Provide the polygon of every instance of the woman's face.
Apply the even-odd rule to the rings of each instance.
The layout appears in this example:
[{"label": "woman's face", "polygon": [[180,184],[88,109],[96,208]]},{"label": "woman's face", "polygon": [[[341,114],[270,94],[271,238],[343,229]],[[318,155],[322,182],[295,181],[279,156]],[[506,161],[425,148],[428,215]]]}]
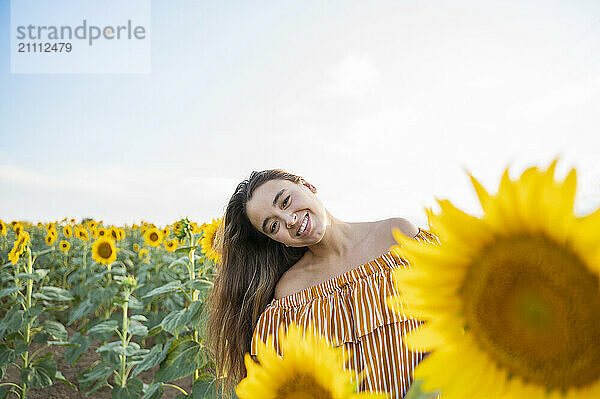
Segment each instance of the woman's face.
[{"label": "woman's face", "polygon": [[327,213],[322,203],[311,190],[310,188],[303,184],[298,184],[288,180],[277,179],[268,181],[256,188],[251,198],[246,205],[246,211],[252,225],[259,231],[271,238],[288,246],[295,247],[309,246],[320,241],[325,233],[327,218]]}]

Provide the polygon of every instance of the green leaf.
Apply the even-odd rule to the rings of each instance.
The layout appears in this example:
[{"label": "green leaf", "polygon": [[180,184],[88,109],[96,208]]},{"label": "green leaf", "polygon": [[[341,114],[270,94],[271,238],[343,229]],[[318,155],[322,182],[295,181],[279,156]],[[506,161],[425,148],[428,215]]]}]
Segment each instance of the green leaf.
[{"label": "green leaf", "polygon": [[63,383],[76,391],[77,391],[77,387],[74,384],[67,380],[59,370],[57,370],[55,376],[55,380],[58,381],[63,382]]},{"label": "green leaf", "polygon": [[428,392],[424,392],[420,389],[424,381],[420,379],[418,380],[414,380],[404,398],[405,399],[433,399],[437,397],[440,393],[440,391]]},{"label": "green leaf", "polygon": [[[88,333],[95,338],[101,340],[106,339],[110,337],[108,334],[118,330],[118,322],[115,320],[106,320],[92,327],[88,331]],[[105,336],[108,335],[108,337]]]},{"label": "green leaf", "polygon": [[135,320],[143,323],[148,321],[147,317],[141,314],[137,314],[139,315],[134,315],[130,316],[130,320]]},{"label": "green leaf", "polygon": [[176,336],[178,336],[179,333],[188,323],[197,324],[199,318],[201,314],[203,303],[200,301],[195,301],[188,308],[172,312],[167,315],[160,324],[163,329]]},{"label": "green leaf", "polygon": [[155,375],[155,381],[167,382],[179,379],[187,376],[194,372],[194,370],[199,369],[206,363],[206,359],[202,350],[202,346],[190,336],[186,336],[174,341],[170,348],[166,358]]},{"label": "green leaf", "polygon": [[0,367],[11,363],[15,360],[16,356],[15,352],[12,348],[11,350],[7,345],[2,344],[1,346],[0,344]]},{"label": "green leaf", "polygon": [[129,309],[133,311],[135,311],[142,310],[144,306],[142,302],[137,299],[136,297],[132,296],[130,296],[129,299]]},{"label": "green leaf", "polygon": [[90,313],[96,309],[98,305],[90,301],[90,299],[85,299],[70,312],[68,325],[70,325],[77,320],[82,318]]},{"label": "green leaf", "polygon": [[178,248],[173,252],[178,253],[183,252],[187,253],[191,250],[189,249],[194,249],[194,251],[197,247],[198,249],[198,245],[195,245],[193,246],[180,247]]},{"label": "green leaf", "polygon": [[76,345],[72,347],[67,347],[65,351],[65,358],[72,366],[78,361],[82,354],[86,352],[91,342],[92,342],[92,338],[83,336],[78,332],[76,332],[69,341],[71,343]]},{"label": "green leaf", "polygon": [[202,291],[203,290],[211,289],[214,285],[212,281],[202,278],[187,281],[184,285],[185,288],[189,289],[189,288],[198,290]]},{"label": "green leaf", "polygon": [[152,290],[142,297],[142,299],[148,298],[154,296],[171,292],[179,290],[181,287],[181,285],[179,281],[173,281]]},{"label": "green leaf", "polygon": [[40,280],[44,277],[37,273],[19,273],[15,275],[15,279],[26,280],[40,281]]},{"label": "green leaf", "polygon": [[70,301],[74,299],[73,295],[68,291],[58,287],[49,286],[45,286],[41,288],[39,293],[32,294],[35,298],[50,301]]},{"label": "green leaf", "polygon": [[[91,369],[85,371],[78,376],[78,380],[80,387],[86,390],[93,385],[93,383],[97,381],[102,382],[106,382],[106,380],[112,373],[112,368],[105,364],[101,362]],[[98,389],[102,384],[98,387],[98,383],[95,388]]]},{"label": "green leaf", "polygon": [[174,311],[168,314],[163,320],[160,325],[164,330],[176,336],[177,336],[181,330],[189,320],[188,316],[187,309],[183,309],[178,311]]},{"label": "green leaf", "polygon": [[60,341],[66,341],[68,337],[68,334],[65,327],[61,323],[56,321],[46,320],[42,325],[42,331],[47,333],[51,336]]},{"label": "green leaf", "polygon": [[213,376],[208,373],[204,373],[195,381],[192,387],[191,399],[216,399],[215,383],[216,381]]},{"label": "green leaf", "polygon": [[121,355],[131,356],[137,354],[141,347],[137,343],[131,342],[124,348],[121,341],[114,341],[101,346],[95,351],[99,353],[104,352],[112,352]]},{"label": "green leaf", "polygon": [[162,345],[157,345],[153,346],[147,354],[143,356],[143,358],[140,363],[136,365],[135,371],[131,376],[135,376],[144,371],[152,368],[158,365],[163,361],[167,354],[173,339],[171,339],[164,344],[164,349]]},{"label": "green leaf", "polygon": [[135,335],[140,337],[144,337],[148,334],[148,330],[146,326],[142,325],[141,323],[136,320],[130,320],[130,322],[128,328],[128,333],[132,335]]},{"label": "green leaf", "polygon": [[0,290],[0,298],[3,298],[12,294],[20,290],[19,287],[13,286],[15,287],[10,287]]},{"label": "green leaf", "polygon": [[188,266],[189,264],[189,258],[185,255],[171,262],[168,266],[168,268],[171,268],[177,265]]},{"label": "green leaf", "polygon": [[152,384],[145,390],[145,394],[142,397],[142,399],[160,399],[162,396],[164,391],[161,382],[156,382]]},{"label": "green leaf", "polygon": [[111,286],[109,287],[102,287],[91,290],[87,296],[93,303],[100,304],[109,303],[113,297],[117,294],[118,290],[117,286]]},{"label": "green leaf", "polygon": [[111,396],[112,399],[138,399],[142,393],[143,387],[143,382],[138,378],[131,378],[126,381],[126,386],[124,387],[117,386],[112,389]]},{"label": "green leaf", "polygon": [[105,269],[101,272],[92,274],[88,279],[87,277],[86,282],[85,282],[87,286],[92,286],[97,282],[101,280],[107,275],[109,270]]},{"label": "green leaf", "polygon": [[52,357],[52,353],[48,353],[34,360],[30,366],[21,370],[21,381],[31,387],[48,387],[52,385],[56,372],[56,365]]}]

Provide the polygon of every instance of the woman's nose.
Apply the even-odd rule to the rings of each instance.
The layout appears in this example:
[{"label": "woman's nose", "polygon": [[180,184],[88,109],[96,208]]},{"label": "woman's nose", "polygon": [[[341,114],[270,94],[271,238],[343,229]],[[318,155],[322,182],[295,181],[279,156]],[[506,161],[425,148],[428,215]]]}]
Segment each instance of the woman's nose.
[{"label": "woman's nose", "polygon": [[297,217],[296,213],[293,213],[292,215],[288,217],[287,222],[287,227],[289,228],[295,224],[297,219]]}]

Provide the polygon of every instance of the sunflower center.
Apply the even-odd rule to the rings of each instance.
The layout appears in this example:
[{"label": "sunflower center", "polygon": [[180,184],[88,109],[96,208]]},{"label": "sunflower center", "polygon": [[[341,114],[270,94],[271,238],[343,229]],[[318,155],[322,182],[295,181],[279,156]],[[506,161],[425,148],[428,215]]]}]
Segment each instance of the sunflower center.
[{"label": "sunflower center", "polygon": [[570,249],[559,246],[544,236],[521,235],[501,238],[480,251],[475,261],[470,265],[461,290],[465,306],[466,327],[473,333],[482,348],[502,367],[507,369],[511,375],[542,385],[549,389],[581,388],[600,379],[600,302],[599,281]]},{"label": "sunflower center", "polygon": [[283,383],[279,388],[275,397],[279,399],[332,399],[333,397],[330,391],[317,382],[311,375],[302,373],[297,373]]},{"label": "sunflower center", "polygon": [[107,259],[112,255],[112,249],[110,244],[104,242],[99,244],[98,249],[98,253],[102,258]]},{"label": "sunflower center", "polygon": [[157,233],[153,232],[149,235],[150,240],[153,241],[157,241],[158,239],[159,238]]}]

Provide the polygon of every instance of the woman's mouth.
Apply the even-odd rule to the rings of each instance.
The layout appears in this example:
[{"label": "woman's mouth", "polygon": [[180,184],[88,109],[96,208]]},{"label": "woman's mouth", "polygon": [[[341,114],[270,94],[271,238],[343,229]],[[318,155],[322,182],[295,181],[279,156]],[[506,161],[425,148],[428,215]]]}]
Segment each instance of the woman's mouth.
[{"label": "woman's mouth", "polygon": [[310,230],[311,225],[309,216],[307,212],[297,232],[297,236],[305,236]]}]

